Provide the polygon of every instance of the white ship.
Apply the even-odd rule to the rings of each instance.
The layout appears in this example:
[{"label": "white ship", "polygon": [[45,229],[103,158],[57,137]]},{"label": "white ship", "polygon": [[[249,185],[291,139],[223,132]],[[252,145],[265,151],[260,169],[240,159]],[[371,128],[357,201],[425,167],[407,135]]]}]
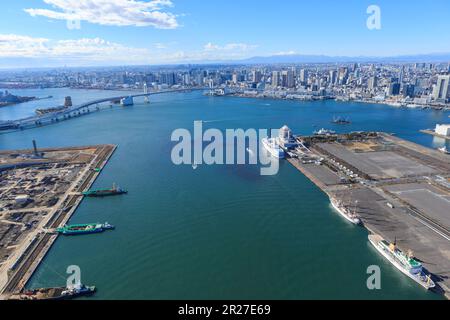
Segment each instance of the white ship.
[{"label": "white ship", "polygon": [[322,129],[319,130],[314,132],[314,135],[333,135],[337,133],[335,131],[322,128]]},{"label": "white ship", "polygon": [[445,154],[450,154],[450,152],[445,145],[444,147],[437,149],[440,151]]},{"label": "white ship", "polygon": [[347,207],[343,205],[343,203],[334,198],[330,198],[331,204],[334,209],[343,217],[348,221],[352,223],[352,224],[359,225],[361,224],[361,221],[355,212],[351,212],[351,210]]},{"label": "white ship", "polygon": [[396,243],[390,243],[385,240],[379,235],[369,235],[369,241],[375,248],[381,254],[399,270],[427,290],[435,287],[435,283],[431,279],[431,275],[427,275],[423,270],[422,264],[413,258],[411,253],[407,254],[404,253],[396,247]]},{"label": "white ship", "polygon": [[276,138],[263,138],[262,141],[262,143],[265,149],[274,157],[282,159],[285,157],[285,153],[278,143]]}]

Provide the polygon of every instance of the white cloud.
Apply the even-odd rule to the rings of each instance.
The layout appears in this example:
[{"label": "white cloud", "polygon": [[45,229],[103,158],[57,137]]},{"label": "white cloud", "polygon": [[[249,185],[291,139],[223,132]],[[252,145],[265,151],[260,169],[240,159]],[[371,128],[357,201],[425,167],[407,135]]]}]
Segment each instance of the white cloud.
[{"label": "white cloud", "polygon": [[257,46],[243,43],[230,43],[223,46],[217,45],[210,42],[204,46],[204,50],[207,51],[240,51],[244,52],[252,50],[256,48],[257,48]]},{"label": "white cloud", "polygon": [[150,63],[150,54],[149,50],[145,49],[129,47],[116,43],[107,41],[99,38],[86,38],[74,40],[65,40],[53,41],[48,39],[9,34],[6,35],[0,34],[0,58],[42,58],[51,60],[53,59],[58,60],[63,59],[66,61],[81,64],[98,61],[111,62],[122,62],[126,63],[135,62],[133,61]]},{"label": "white cloud", "polygon": [[291,51],[293,50],[289,51],[286,51],[280,52],[273,54],[276,56],[287,56],[299,54],[295,51]]},{"label": "white cloud", "polygon": [[51,5],[53,10],[49,9],[40,9],[30,8],[24,10],[32,16],[43,16],[51,19],[77,21],[85,21],[96,24],[118,26],[151,26],[162,29],[173,29],[179,26],[176,15],[164,10],[168,7],[172,7],[173,3],[169,0],[153,0],[149,1],[133,0],[42,0],[47,4]]},{"label": "white cloud", "polygon": [[31,66],[37,58],[49,65],[70,65],[74,66],[91,65],[140,64],[154,64],[215,61],[247,58],[255,46],[239,43],[232,43],[221,46],[217,46],[210,43],[196,50],[186,51],[169,48],[178,44],[174,42],[152,44],[147,48],[136,48],[98,38],[89,38],[62,40],[56,40],[11,34],[0,34],[0,62],[10,59],[20,59],[27,58]]},{"label": "white cloud", "polygon": [[0,34],[0,57],[32,57],[36,55],[46,54],[48,53],[48,49],[46,45],[50,40],[43,38],[33,38],[28,36],[24,36],[12,34]]}]

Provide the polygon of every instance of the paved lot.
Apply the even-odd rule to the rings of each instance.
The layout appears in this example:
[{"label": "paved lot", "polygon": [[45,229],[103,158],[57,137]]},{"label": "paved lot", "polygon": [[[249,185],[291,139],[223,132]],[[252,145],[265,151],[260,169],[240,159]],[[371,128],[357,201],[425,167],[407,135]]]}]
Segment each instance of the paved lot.
[{"label": "paved lot", "polygon": [[364,153],[358,154],[359,157],[364,159],[368,162],[372,164],[380,170],[384,174],[390,176],[394,178],[399,178],[412,175],[426,175],[436,173],[435,170],[418,162],[395,153],[390,151],[383,151],[379,152],[374,152]]},{"label": "paved lot", "polygon": [[449,195],[426,183],[417,184],[397,185],[386,187],[386,189],[396,194],[399,198],[420,210],[420,211],[425,212],[428,216],[449,228],[450,228],[450,199]]},{"label": "paved lot", "polygon": [[308,170],[318,179],[323,183],[328,186],[340,184],[340,179],[339,175],[327,167],[323,165],[319,166],[315,164],[305,164],[304,167]]},{"label": "paved lot", "polygon": [[417,161],[408,158],[391,151],[385,151],[358,153],[355,153],[342,145],[336,144],[328,144],[320,144],[319,146],[332,154],[336,157],[343,160],[354,167],[376,179],[380,179],[399,178],[411,175],[425,175],[437,173],[435,172],[437,171],[432,168],[422,164]]}]

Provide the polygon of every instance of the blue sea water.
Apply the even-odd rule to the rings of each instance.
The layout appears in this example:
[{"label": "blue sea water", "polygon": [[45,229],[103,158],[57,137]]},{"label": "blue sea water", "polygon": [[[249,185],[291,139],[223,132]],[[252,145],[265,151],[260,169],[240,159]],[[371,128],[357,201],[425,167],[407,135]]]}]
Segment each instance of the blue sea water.
[{"label": "blue sea water", "polygon": [[[99,291],[92,299],[425,299],[440,299],[436,295],[425,291],[386,262],[368,243],[366,230],[349,224],[332,210],[327,196],[290,164],[282,162],[278,175],[261,177],[258,166],[245,165],[213,166],[175,166],[170,159],[174,143],[169,140],[174,129],[181,128],[193,130],[193,121],[203,120],[205,129],[251,128],[260,129],[279,128],[286,123],[296,134],[308,134],[323,127],[342,132],[360,130],[375,130],[395,133],[402,138],[433,148],[444,145],[445,141],[420,133],[419,129],[432,128],[438,123],[449,122],[447,111],[397,109],[389,106],[330,101],[313,102],[207,97],[198,92],[156,95],[148,106],[139,100],[131,107],[106,110],[49,126],[0,135],[0,149],[30,148],[34,138],[40,147],[85,145],[109,143],[118,144],[118,149],[96,182],[95,187],[110,186],[114,181],[130,191],[128,195],[106,199],[85,199],[72,218],[71,223],[110,222],[117,227],[115,231],[97,235],[58,239],[29,283],[30,287],[65,285],[65,269],[70,265],[81,266],[83,283],[97,286]],[[75,103],[105,96],[105,92],[62,89],[42,90],[41,96],[52,95],[60,97],[71,95]],[[367,269],[371,265],[380,265],[382,272],[382,289],[373,291],[366,289]],[[1,120],[32,114],[33,104],[3,108],[0,112]],[[351,125],[340,126],[329,123],[334,116],[350,117]]]}]

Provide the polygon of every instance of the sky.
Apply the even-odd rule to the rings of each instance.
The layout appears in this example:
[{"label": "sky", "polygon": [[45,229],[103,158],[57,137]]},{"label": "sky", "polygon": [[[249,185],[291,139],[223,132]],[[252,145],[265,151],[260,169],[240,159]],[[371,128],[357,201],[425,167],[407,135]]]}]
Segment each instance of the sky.
[{"label": "sky", "polygon": [[[21,1],[0,1],[0,67],[77,66],[164,64],[238,60],[258,56],[286,55],[375,56],[392,56],[437,53],[450,53],[450,0],[340,0],[307,1],[303,0],[70,0],[19,0]],[[368,28],[367,20],[374,21],[374,11],[366,12],[371,5],[379,7],[379,28]]]}]

